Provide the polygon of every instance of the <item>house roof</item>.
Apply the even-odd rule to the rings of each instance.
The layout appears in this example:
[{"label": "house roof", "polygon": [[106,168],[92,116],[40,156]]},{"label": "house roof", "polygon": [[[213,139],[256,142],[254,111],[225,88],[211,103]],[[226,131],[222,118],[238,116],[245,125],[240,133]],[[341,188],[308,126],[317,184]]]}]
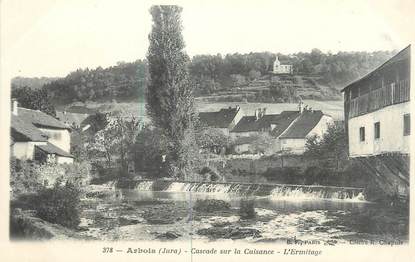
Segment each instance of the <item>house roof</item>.
[{"label": "house roof", "polygon": [[321,110],[312,111],[308,111],[306,110],[299,116],[285,132],[283,132],[281,136],[279,136],[280,139],[289,138],[305,138],[308,134],[318,123],[324,114]]},{"label": "house roof", "polygon": [[63,123],[51,116],[43,112],[37,110],[33,110],[19,107],[18,109],[18,113],[17,118],[21,119],[22,120],[26,123],[30,123],[38,127],[47,127],[59,129],[71,129]]},{"label": "house roof", "polygon": [[56,111],[56,115],[59,120],[65,123],[68,123],[70,126],[74,124],[80,126],[83,121],[89,116],[88,114],[74,113],[68,112]]},{"label": "house roof", "polygon": [[199,115],[199,121],[203,123],[210,127],[224,128],[228,128],[232,121],[235,117],[239,110],[239,108],[233,108],[229,107],[231,108],[220,109],[222,110],[215,112],[200,112]]},{"label": "house roof", "polygon": [[298,113],[298,111],[284,111],[279,114],[264,115],[260,119],[256,120],[255,116],[246,116],[242,118],[231,132],[248,132],[261,131],[262,129],[270,127],[271,125],[275,125],[275,128],[279,128],[285,126],[289,126],[285,122],[291,123]]},{"label": "house roof", "polygon": [[28,122],[24,121],[24,119],[18,116],[12,115],[11,120],[11,136],[14,140],[15,141],[19,142],[24,141],[31,141],[46,142],[47,140],[47,135],[42,132],[30,122]]},{"label": "house roof", "polygon": [[409,45],[391,58],[374,70],[369,73],[363,77],[349,84],[340,91],[343,92],[347,89],[352,88],[356,85],[355,84],[365,79],[372,77],[378,71],[395,63],[403,60],[410,59],[410,49],[411,45]]},{"label": "house roof", "polygon": [[43,145],[36,145],[36,147],[37,147],[43,151],[49,154],[54,154],[65,157],[69,157],[73,158],[73,156],[72,155],[57,147],[49,142],[47,144]]},{"label": "house roof", "polygon": [[281,113],[281,115],[285,115],[285,117],[281,117],[276,126],[271,132],[271,135],[275,137],[279,137],[291,124],[300,114],[298,111],[285,111]]}]

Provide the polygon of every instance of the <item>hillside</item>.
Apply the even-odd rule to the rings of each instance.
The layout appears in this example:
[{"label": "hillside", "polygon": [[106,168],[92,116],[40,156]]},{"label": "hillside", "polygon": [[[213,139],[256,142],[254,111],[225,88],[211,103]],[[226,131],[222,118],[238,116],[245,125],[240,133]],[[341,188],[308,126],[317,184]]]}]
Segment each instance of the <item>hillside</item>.
[{"label": "hillside", "polygon": [[[274,75],[270,73],[276,55],[268,52],[243,54],[211,55],[196,55],[189,62],[190,79],[195,89],[195,95],[204,101],[217,102],[225,101],[278,103],[287,102],[296,102],[298,98],[318,100],[336,100],[341,99],[340,89],[349,83],[361,77],[391,57],[395,53],[388,51],[366,52],[340,52],[336,54],[324,53],[315,48],[309,53],[298,53],[290,55],[278,54],[279,59],[282,63],[293,65],[294,71],[293,75]],[[121,101],[136,100],[143,101],[148,77],[147,60],[138,60],[131,63],[120,62],[114,66],[106,68],[99,67],[95,69],[79,69],[70,73],[65,78],[28,78],[18,77],[13,80],[12,88],[27,86],[34,89],[44,87],[56,106],[64,105],[80,101]]]},{"label": "hillside", "polygon": [[59,79],[58,77],[32,77],[23,77],[17,76],[19,77],[14,77],[11,81],[12,90],[13,89],[20,88],[25,86],[29,87],[33,89],[39,89],[43,87],[46,84]]}]

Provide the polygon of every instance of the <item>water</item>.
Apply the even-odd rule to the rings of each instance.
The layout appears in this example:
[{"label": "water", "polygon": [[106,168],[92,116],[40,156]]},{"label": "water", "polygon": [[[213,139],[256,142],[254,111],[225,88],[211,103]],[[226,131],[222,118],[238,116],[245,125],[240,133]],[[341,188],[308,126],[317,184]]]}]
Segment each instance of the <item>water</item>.
[{"label": "water", "polygon": [[[311,240],[323,243],[330,241],[347,244],[351,241],[385,240],[390,241],[406,241],[408,237],[408,213],[404,209],[380,205],[364,201],[360,190],[329,187],[280,185],[221,184],[165,182],[163,190],[151,191],[156,187],[163,187],[152,181],[141,181],[129,189],[109,189],[112,193],[101,199],[90,199],[81,216],[82,225],[90,229],[83,234],[103,240],[156,240],[158,236],[169,231],[179,233],[177,240],[187,241],[191,238],[197,240],[212,240],[212,236],[202,235],[199,230],[213,228],[225,229],[233,227],[260,231],[260,237],[244,237],[241,241],[255,242],[270,241],[286,243],[289,239]],[[197,212],[194,208],[198,201],[208,199],[223,200],[231,205],[230,211],[214,211],[206,213]],[[242,200],[253,201],[257,217],[250,220],[241,220],[238,211]],[[225,237],[213,236],[214,241],[233,241]],[[156,218],[156,222],[152,222],[148,214]],[[160,218],[164,223],[157,222]]]},{"label": "water", "polygon": [[[290,199],[295,200],[318,199],[323,199],[357,201],[365,201],[363,189],[359,188],[346,188],[323,186],[301,185],[266,184],[253,184],[231,183],[188,182],[156,181],[138,181],[133,188],[138,191],[154,191],[154,188],[160,188],[156,191],[175,192],[184,192],[224,194],[231,194],[247,196],[268,196],[274,199]],[[162,188],[156,185],[161,183],[164,184]]]}]

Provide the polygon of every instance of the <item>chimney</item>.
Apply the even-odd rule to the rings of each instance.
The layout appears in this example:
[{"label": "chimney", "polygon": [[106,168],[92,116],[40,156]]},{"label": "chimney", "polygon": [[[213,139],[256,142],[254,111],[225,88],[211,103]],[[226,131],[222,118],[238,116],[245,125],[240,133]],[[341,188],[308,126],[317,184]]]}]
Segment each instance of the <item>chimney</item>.
[{"label": "chimney", "polygon": [[11,110],[13,115],[17,116],[18,114],[18,103],[17,99],[13,98],[11,101],[11,106],[12,106]]},{"label": "chimney", "polygon": [[298,106],[299,112],[300,113],[302,113],[304,110],[304,104],[302,100],[301,99]]},{"label": "chimney", "polygon": [[255,112],[255,120],[258,120],[259,118],[259,113],[260,109],[256,109]]}]

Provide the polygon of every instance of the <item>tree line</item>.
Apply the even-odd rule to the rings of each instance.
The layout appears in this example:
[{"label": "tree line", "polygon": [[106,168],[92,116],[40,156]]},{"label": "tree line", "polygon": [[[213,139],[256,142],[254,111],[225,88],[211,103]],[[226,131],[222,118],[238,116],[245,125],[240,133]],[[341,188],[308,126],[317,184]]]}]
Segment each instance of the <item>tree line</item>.
[{"label": "tree line", "polygon": [[[66,77],[49,81],[44,80],[42,88],[47,92],[55,104],[67,104],[75,101],[125,99],[137,98],[144,99],[149,76],[148,69],[148,61],[144,59],[129,63],[120,61],[117,65],[106,68],[99,67],[95,69],[79,69],[70,73]],[[246,85],[251,81],[268,75],[272,70],[276,54],[268,52],[253,52],[248,54],[241,54],[237,53],[222,55],[197,55],[186,61],[189,74],[189,81],[194,87],[195,96],[229,90],[234,87]],[[314,48],[311,52],[301,52],[290,55],[278,54],[280,62],[293,65],[295,74],[306,75],[316,75],[320,77],[320,84],[340,89],[350,82],[364,75],[378,66],[394,54],[394,51],[359,52],[350,52],[326,53]],[[12,80],[12,89],[22,88],[22,83],[26,86],[32,87],[31,81],[27,79],[23,83],[19,77]],[[33,87],[39,89],[39,82],[34,78]]]}]

